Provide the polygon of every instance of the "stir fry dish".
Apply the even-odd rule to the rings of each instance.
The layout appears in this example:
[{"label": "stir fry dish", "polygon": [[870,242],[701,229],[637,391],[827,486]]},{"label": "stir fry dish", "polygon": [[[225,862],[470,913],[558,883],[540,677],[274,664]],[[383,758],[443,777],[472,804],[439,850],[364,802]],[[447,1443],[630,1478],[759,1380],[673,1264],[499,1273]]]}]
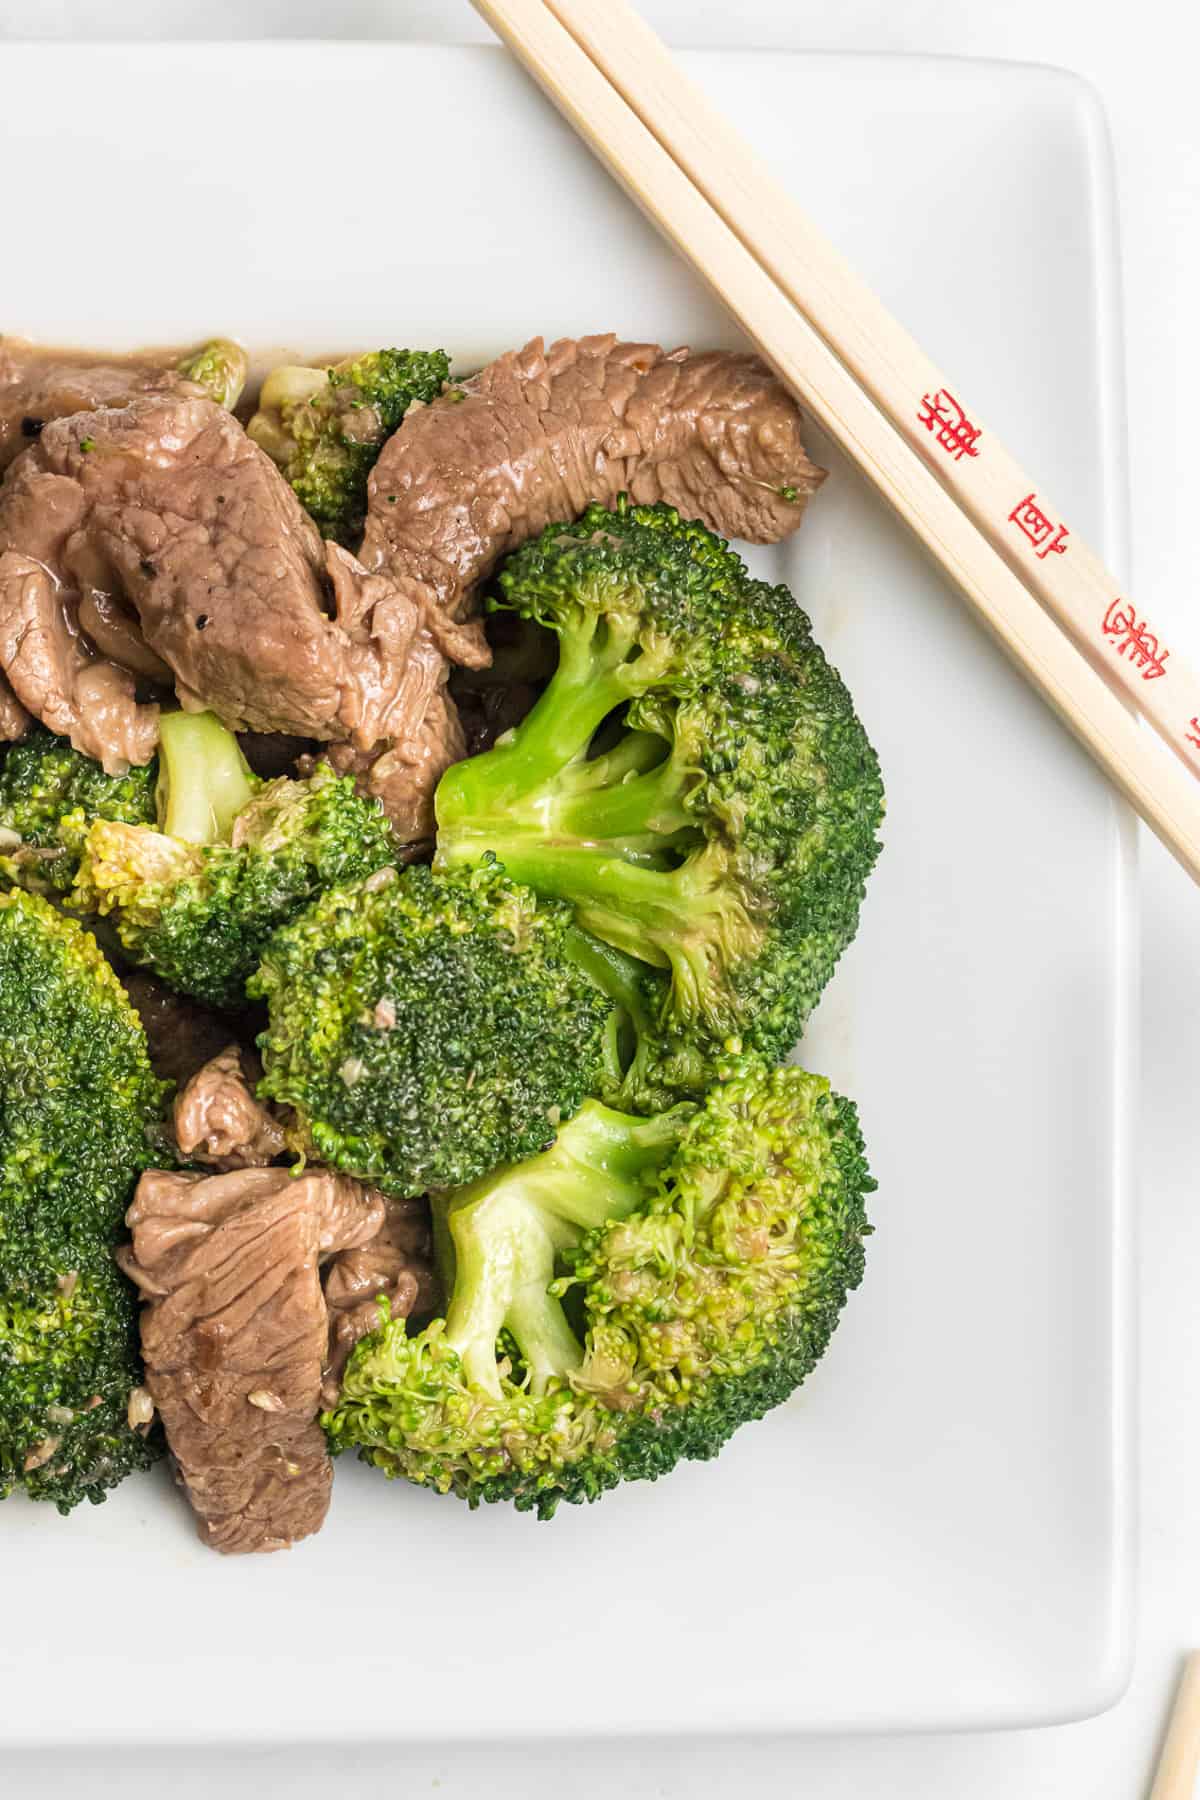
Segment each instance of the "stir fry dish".
[{"label": "stir fry dish", "polygon": [[538,1515],[717,1454],[736,1430],[788,1399],[821,1357],[863,1268],[871,1179],[855,1106],[792,1056],[855,930],[885,808],[879,765],[847,691],[789,590],[753,576],[729,540],[773,545],[796,531],[820,482],[794,401],[757,358],[595,337],[530,344],[466,373],[441,349],[380,349],[249,378],[249,357],[233,340],[114,358],[0,340],[0,1489],[67,1514],[169,1456],[205,1543],[226,1554],[282,1549],[318,1531],[330,1507],[335,1459],[348,1451],[399,1483],[379,1495],[394,1510],[404,1483]]}]

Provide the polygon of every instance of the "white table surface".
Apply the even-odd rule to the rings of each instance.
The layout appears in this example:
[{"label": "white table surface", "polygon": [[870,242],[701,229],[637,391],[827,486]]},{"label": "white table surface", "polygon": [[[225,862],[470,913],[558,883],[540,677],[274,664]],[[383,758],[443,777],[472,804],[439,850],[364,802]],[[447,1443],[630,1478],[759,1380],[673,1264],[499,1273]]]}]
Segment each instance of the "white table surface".
[{"label": "white table surface", "polygon": [[[1200,1333],[1194,1324],[1200,1272],[1200,896],[1148,838],[1144,843],[1143,1081],[1137,1134],[1141,1150],[1141,1518],[1140,1623],[1134,1680],[1126,1699],[1102,1718],[1065,1728],[1005,1734],[567,1746],[389,1751],[270,1753],[163,1758],[16,1756],[0,1772],[0,1794],[33,1791],[140,1800],[169,1792],[174,1800],[238,1800],[286,1792],[291,1800],[314,1800],[350,1780],[444,1800],[587,1800],[617,1791],[626,1800],[699,1800],[745,1794],[836,1800],[1127,1800],[1146,1791],[1181,1653],[1200,1640],[1200,1535],[1194,1527],[1200,1476]],[[927,0],[736,0],[641,0],[644,14],[677,45],[748,45],[975,55],[1059,64],[1092,80],[1108,110],[1114,140],[1123,237],[1133,505],[1133,591],[1195,659],[1200,657],[1197,422],[1200,405],[1200,113],[1195,94],[1200,15],[1182,0]],[[489,35],[463,0],[0,0],[0,40],[28,37],[348,36],[474,41]],[[320,1701],[336,1709],[335,1682]]]}]

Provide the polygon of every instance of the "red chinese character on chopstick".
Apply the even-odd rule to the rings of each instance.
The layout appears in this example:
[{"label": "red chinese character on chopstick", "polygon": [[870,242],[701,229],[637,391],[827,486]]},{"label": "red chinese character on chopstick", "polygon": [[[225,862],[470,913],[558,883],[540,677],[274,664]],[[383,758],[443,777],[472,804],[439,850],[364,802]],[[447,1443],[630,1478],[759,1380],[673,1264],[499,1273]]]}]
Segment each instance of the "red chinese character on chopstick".
[{"label": "red chinese character on chopstick", "polygon": [[1055,525],[1037,504],[1035,495],[1031,493],[1018,503],[1008,517],[1027,538],[1034,548],[1039,559],[1043,559],[1051,553],[1066,554],[1068,530],[1062,523]]},{"label": "red chinese character on chopstick", "polygon": [[1102,621],[1102,630],[1105,636],[1113,640],[1112,646],[1118,655],[1125,656],[1140,670],[1142,679],[1147,681],[1166,675],[1165,665],[1171,655],[1168,649],[1160,649],[1158,638],[1148,629],[1145,619],[1139,621],[1134,606],[1118,598],[1111,602]]},{"label": "red chinese character on chopstick", "polygon": [[961,405],[949,390],[941,389],[936,394],[923,396],[921,409],[918,414],[919,423],[935,436],[935,441],[953,460],[958,461],[964,456],[974,457],[980,454],[977,445],[982,431],[968,419]]},{"label": "red chinese character on chopstick", "polygon": [[1192,729],[1197,735],[1192,735],[1192,731],[1187,732],[1187,741],[1200,749],[1200,719],[1194,716],[1190,719],[1189,723]]}]

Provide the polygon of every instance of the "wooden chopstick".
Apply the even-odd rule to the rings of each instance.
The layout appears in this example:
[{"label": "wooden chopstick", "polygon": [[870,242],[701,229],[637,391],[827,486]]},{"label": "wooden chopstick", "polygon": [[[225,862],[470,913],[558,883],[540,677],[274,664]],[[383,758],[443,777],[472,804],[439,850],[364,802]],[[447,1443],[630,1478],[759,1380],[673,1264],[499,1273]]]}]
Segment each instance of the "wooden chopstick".
[{"label": "wooden chopstick", "polygon": [[[825,337],[778,283],[559,18],[584,0],[473,0],[484,16],[634,199],[712,287],[776,371],[876,487],[976,610],[1008,653],[1192,877],[1200,882],[1200,786],[1141,730],[1125,703],[1087,661],[996,547],[905,434],[897,430]],[[604,7],[625,12],[619,0],[603,0]]]},{"label": "wooden chopstick", "polygon": [[1192,1652],[1187,1659],[1177,1693],[1149,1800],[1193,1800],[1197,1770],[1200,1766],[1200,1652]]},{"label": "wooden chopstick", "polygon": [[625,0],[544,0],[549,8],[783,291],[829,344],[894,428],[922,455],[985,537],[1016,567],[1026,585],[1075,637],[1192,771],[1200,776],[1200,677],[1141,615],[1099,558],[1065,522],[1051,499],[982,423],[976,410],[946,378],[671,57],[661,41]]}]

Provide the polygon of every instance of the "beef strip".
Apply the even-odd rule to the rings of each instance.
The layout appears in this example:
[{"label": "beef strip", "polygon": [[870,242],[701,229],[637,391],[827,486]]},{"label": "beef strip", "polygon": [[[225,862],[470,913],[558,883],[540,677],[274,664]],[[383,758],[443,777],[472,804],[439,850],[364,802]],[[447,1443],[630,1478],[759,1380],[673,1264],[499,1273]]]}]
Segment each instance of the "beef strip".
[{"label": "beef strip", "polygon": [[135,675],[101,655],[79,626],[80,593],[70,566],[84,544],[83,533],[89,510],[83,483],[55,472],[49,463],[58,442],[78,421],[73,419],[49,426],[34,446],[14,464],[0,491],[0,663],[19,702],[51,730],[68,738],[77,750],[97,758],[111,774],[151,760],[158,737],[158,707],[137,702]]},{"label": "beef strip", "polygon": [[489,655],[479,627],[456,625],[418,595],[404,595],[386,573],[368,573],[344,548],[324,543],[278,470],[227,411],[206,399],[148,395],[123,406],[51,422],[11,469],[0,496],[0,660],[21,703],[111,769],[150,758],[157,733],[156,708],[136,705],[133,673],[102,656],[79,628],[82,606],[118,608],[147,654],[170,668],[183,706],[215,711],[230,727],[289,733],[369,749],[384,738],[405,742],[420,735],[422,710],[450,658],[483,663]]},{"label": "beef strip", "polygon": [[384,1218],[381,1197],[347,1178],[313,1169],[299,1176],[274,1168],[241,1170],[210,1176],[152,1170],[142,1177],[126,1219],[134,1237],[117,1258],[143,1294],[141,1333],[146,1385],[160,1416],[205,1542],[225,1554],[281,1549],[319,1529],[329,1506],[332,1471],[318,1417],[328,1331],[319,1260],[372,1239]]},{"label": "beef strip", "polygon": [[[399,842],[415,849],[435,836],[434,797],[437,783],[447,767],[467,755],[467,743],[457,708],[445,686],[446,664],[435,651],[429,694],[422,706],[413,708],[414,728],[408,736],[364,753],[348,745],[333,745],[321,758],[342,775],[354,775],[358,792],[379,801],[390,820]],[[301,770],[312,768],[314,759],[302,759]]]},{"label": "beef strip", "polygon": [[30,715],[19,701],[6,677],[0,672],[0,742],[13,742],[23,737],[31,724]]},{"label": "beef strip", "polygon": [[76,413],[120,404],[139,393],[165,391],[201,394],[204,389],[181,378],[170,365],[177,359],[169,353],[147,353],[117,361],[89,358],[86,353],[47,352],[18,339],[0,340],[0,472],[35,438],[49,421]]},{"label": "beef strip", "polygon": [[380,1324],[379,1299],[387,1299],[392,1319],[431,1315],[438,1303],[439,1286],[435,1272],[428,1204],[424,1199],[388,1199],[381,1229],[367,1244],[339,1252],[327,1266],[325,1293],[329,1316],[328,1354],[322,1382],[322,1404],[333,1407],[340,1394],[342,1373],[356,1342]]},{"label": "beef strip", "polygon": [[[146,1032],[151,1060],[157,1076],[181,1086],[230,1043],[230,1021],[196,1002],[176,994],[146,972],[121,966],[116,971]],[[93,931],[98,921],[88,920]]]},{"label": "beef strip", "polygon": [[253,1068],[250,1057],[234,1042],[198,1069],[175,1099],[173,1113],[176,1141],[183,1159],[203,1163],[222,1171],[267,1165],[285,1149],[284,1130],[268,1108],[256,1098],[249,1083],[262,1073]]},{"label": "beef strip", "polygon": [[723,535],[763,543],[779,541],[798,526],[808,499],[825,476],[802,448],[800,412],[764,363],[743,353],[672,351],[648,344],[620,343],[609,334],[543,345],[541,337],[497,360],[432,403],[412,413],[385,445],[370,479],[368,519],[360,557],[367,569],[387,569],[407,592],[423,589],[443,612],[458,618],[471,609],[473,591],[504,555],[552,522],[577,517],[591,500],[611,505],[623,490],[642,503],[666,500]]}]

